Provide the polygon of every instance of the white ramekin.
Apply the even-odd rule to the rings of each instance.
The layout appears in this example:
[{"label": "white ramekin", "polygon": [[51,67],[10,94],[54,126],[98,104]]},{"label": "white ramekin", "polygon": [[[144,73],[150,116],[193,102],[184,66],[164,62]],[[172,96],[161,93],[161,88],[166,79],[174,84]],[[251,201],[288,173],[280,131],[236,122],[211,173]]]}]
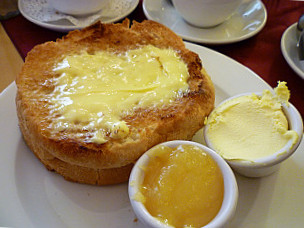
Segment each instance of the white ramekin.
[{"label": "white ramekin", "polygon": [[[289,105],[282,104],[283,111],[288,120],[289,130],[294,130],[298,134],[298,138],[295,144],[293,140],[289,140],[287,144],[283,148],[271,155],[257,159],[253,161],[237,160],[232,160],[226,159],[227,163],[231,166],[231,168],[240,174],[249,177],[261,177],[269,175],[279,169],[280,164],[288,158],[295,152],[301,141],[303,133],[303,124],[301,116],[298,111],[293,105],[289,103]],[[204,136],[206,144],[208,147],[216,151],[210,140],[208,136],[208,130],[209,124],[207,123],[204,129]],[[253,93],[248,93],[244,93],[229,98],[220,103],[218,106],[219,107],[226,102],[233,99],[237,98],[241,96],[247,96],[253,94]],[[259,95],[260,97],[261,93],[254,93]],[[217,108],[212,111],[215,112]]]},{"label": "white ramekin", "polygon": [[[236,207],[238,198],[238,189],[236,180],[233,172],[229,166],[222,157],[215,152],[209,148],[201,144],[195,142],[189,141],[175,140],[177,141],[171,141],[160,144],[161,145],[172,147],[176,147],[180,145],[191,145],[196,146],[200,148],[212,156],[212,157],[218,165],[222,172],[223,177],[224,181],[224,197],[221,209],[215,218],[208,224],[203,227],[206,228],[215,228],[225,227],[230,220],[233,216],[235,212]],[[149,149],[145,154],[144,153],[136,163],[133,168],[130,176],[129,183],[128,191],[131,204],[136,215],[141,222],[148,227],[155,228],[167,228],[171,226],[168,226],[149,214],[144,205],[144,204],[138,201],[134,200],[134,195],[138,192],[141,185],[143,181],[145,173],[142,168],[147,166],[149,162],[150,157],[153,150]]]}]

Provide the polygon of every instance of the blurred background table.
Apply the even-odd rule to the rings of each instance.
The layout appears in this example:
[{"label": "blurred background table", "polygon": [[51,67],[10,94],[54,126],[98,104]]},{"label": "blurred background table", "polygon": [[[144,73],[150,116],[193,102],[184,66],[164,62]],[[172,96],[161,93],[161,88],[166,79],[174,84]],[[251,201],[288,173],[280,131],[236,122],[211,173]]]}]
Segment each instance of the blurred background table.
[{"label": "blurred background table", "polygon": [[[291,103],[293,103],[304,118],[304,81],[301,77],[294,73],[285,60],[281,52],[280,45],[281,37],[284,31],[291,25],[296,22],[301,14],[304,13],[304,1],[278,0],[263,0],[267,10],[268,18],[265,26],[261,32],[249,39],[233,44],[213,46],[207,46],[234,59],[254,71],[269,84],[273,87],[277,86],[277,81],[286,81],[291,91]],[[1,71],[0,82],[0,91],[2,91],[7,85],[13,81],[20,70],[22,63],[29,51],[36,45],[48,41],[53,41],[65,35],[65,33],[55,32],[38,26],[25,19],[21,14],[17,16],[6,20],[1,21],[0,34],[0,67]],[[145,20],[146,18],[143,12],[142,1],[140,1],[139,5],[128,17],[129,19],[139,21]]]},{"label": "blurred background table", "polygon": [[1,25],[0,26],[0,67],[1,71],[0,82],[0,92],[6,88],[15,78],[16,76],[19,72],[23,63],[23,60],[19,54],[9,38]]}]

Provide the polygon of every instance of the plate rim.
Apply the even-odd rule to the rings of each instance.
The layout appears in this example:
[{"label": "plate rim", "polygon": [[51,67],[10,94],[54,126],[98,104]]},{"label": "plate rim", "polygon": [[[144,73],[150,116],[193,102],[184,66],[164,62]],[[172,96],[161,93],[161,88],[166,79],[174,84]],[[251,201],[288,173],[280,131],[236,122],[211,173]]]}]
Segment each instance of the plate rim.
[{"label": "plate rim", "polygon": [[296,28],[297,24],[297,22],[288,27],[284,32],[281,38],[281,42],[280,44],[281,48],[281,52],[282,52],[284,58],[292,70],[298,75],[302,78],[304,79],[304,71],[299,68],[292,59],[287,51],[286,45],[287,41],[287,36]]}]

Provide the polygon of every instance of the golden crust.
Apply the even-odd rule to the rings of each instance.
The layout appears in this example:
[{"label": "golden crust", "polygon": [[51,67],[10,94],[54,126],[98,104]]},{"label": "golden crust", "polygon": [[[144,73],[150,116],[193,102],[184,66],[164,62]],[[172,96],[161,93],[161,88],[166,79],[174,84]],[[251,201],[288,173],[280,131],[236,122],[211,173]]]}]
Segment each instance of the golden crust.
[{"label": "golden crust", "polygon": [[[130,28],[128,19],[121,24],[107,24],[97,23],[80,31],[76,30],[55,42],[49,42],[36,46],[28,55],[21,72],[16,81],[17,87],[16,106],[21,130],[27,143],[36,155],[48,168],[56,171],[68,179],[78,182],[92,184],[111,184],[126,181],[133,163],[147,150],[156,144],[166,141],[178,139],[190,140],[193,136],[203,125],[204,119],[211,111],[214,105],[214,87],[209,77],[203,69],[198,55],[186,49],[182,39],[166,27],[153,21],[145,21],[141,23],[134,22]],[[72,132],[52,134],[48,127],[51,121],[48,117],[49,111],[49,101],[43,97],[52,91],[54,86],[50,83],[46,83],[48,79],[56,77],[52,70],[54,65],[61,60],[68,54],[75,54],[85,50],[89,53],[102,50],[117,52],[123,52],[150,44],[162,48],[171,48],[177,51],[187,65],[190,76],[189,80],[190,90],[189,94],[177,100],[169,106],[158,110],[137,110],[134,115],[123,118],[130,127],[130,135],[123,139],[111,139],[104,144],[88,143],[73,136]]]}]

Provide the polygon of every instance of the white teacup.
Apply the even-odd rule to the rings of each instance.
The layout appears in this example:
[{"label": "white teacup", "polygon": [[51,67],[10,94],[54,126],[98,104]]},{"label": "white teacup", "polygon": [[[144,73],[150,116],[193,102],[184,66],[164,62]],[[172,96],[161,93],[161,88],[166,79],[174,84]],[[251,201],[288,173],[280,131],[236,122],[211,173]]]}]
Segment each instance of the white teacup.
[{"label": "white teacup", "polygon": [[76,15],[85,15],[95,13],[102,9],[109,1],[110,0],[48,0],[49,3],[52,7],[60,12],[67,14]]},{"label": "white teacup", "polygon": [[173,4],[175,8],[184,19],[184,20],[193,25],[199,27],[212,27],[220,24],[227,20],[238,8],[242,0],[172,0]]}]

